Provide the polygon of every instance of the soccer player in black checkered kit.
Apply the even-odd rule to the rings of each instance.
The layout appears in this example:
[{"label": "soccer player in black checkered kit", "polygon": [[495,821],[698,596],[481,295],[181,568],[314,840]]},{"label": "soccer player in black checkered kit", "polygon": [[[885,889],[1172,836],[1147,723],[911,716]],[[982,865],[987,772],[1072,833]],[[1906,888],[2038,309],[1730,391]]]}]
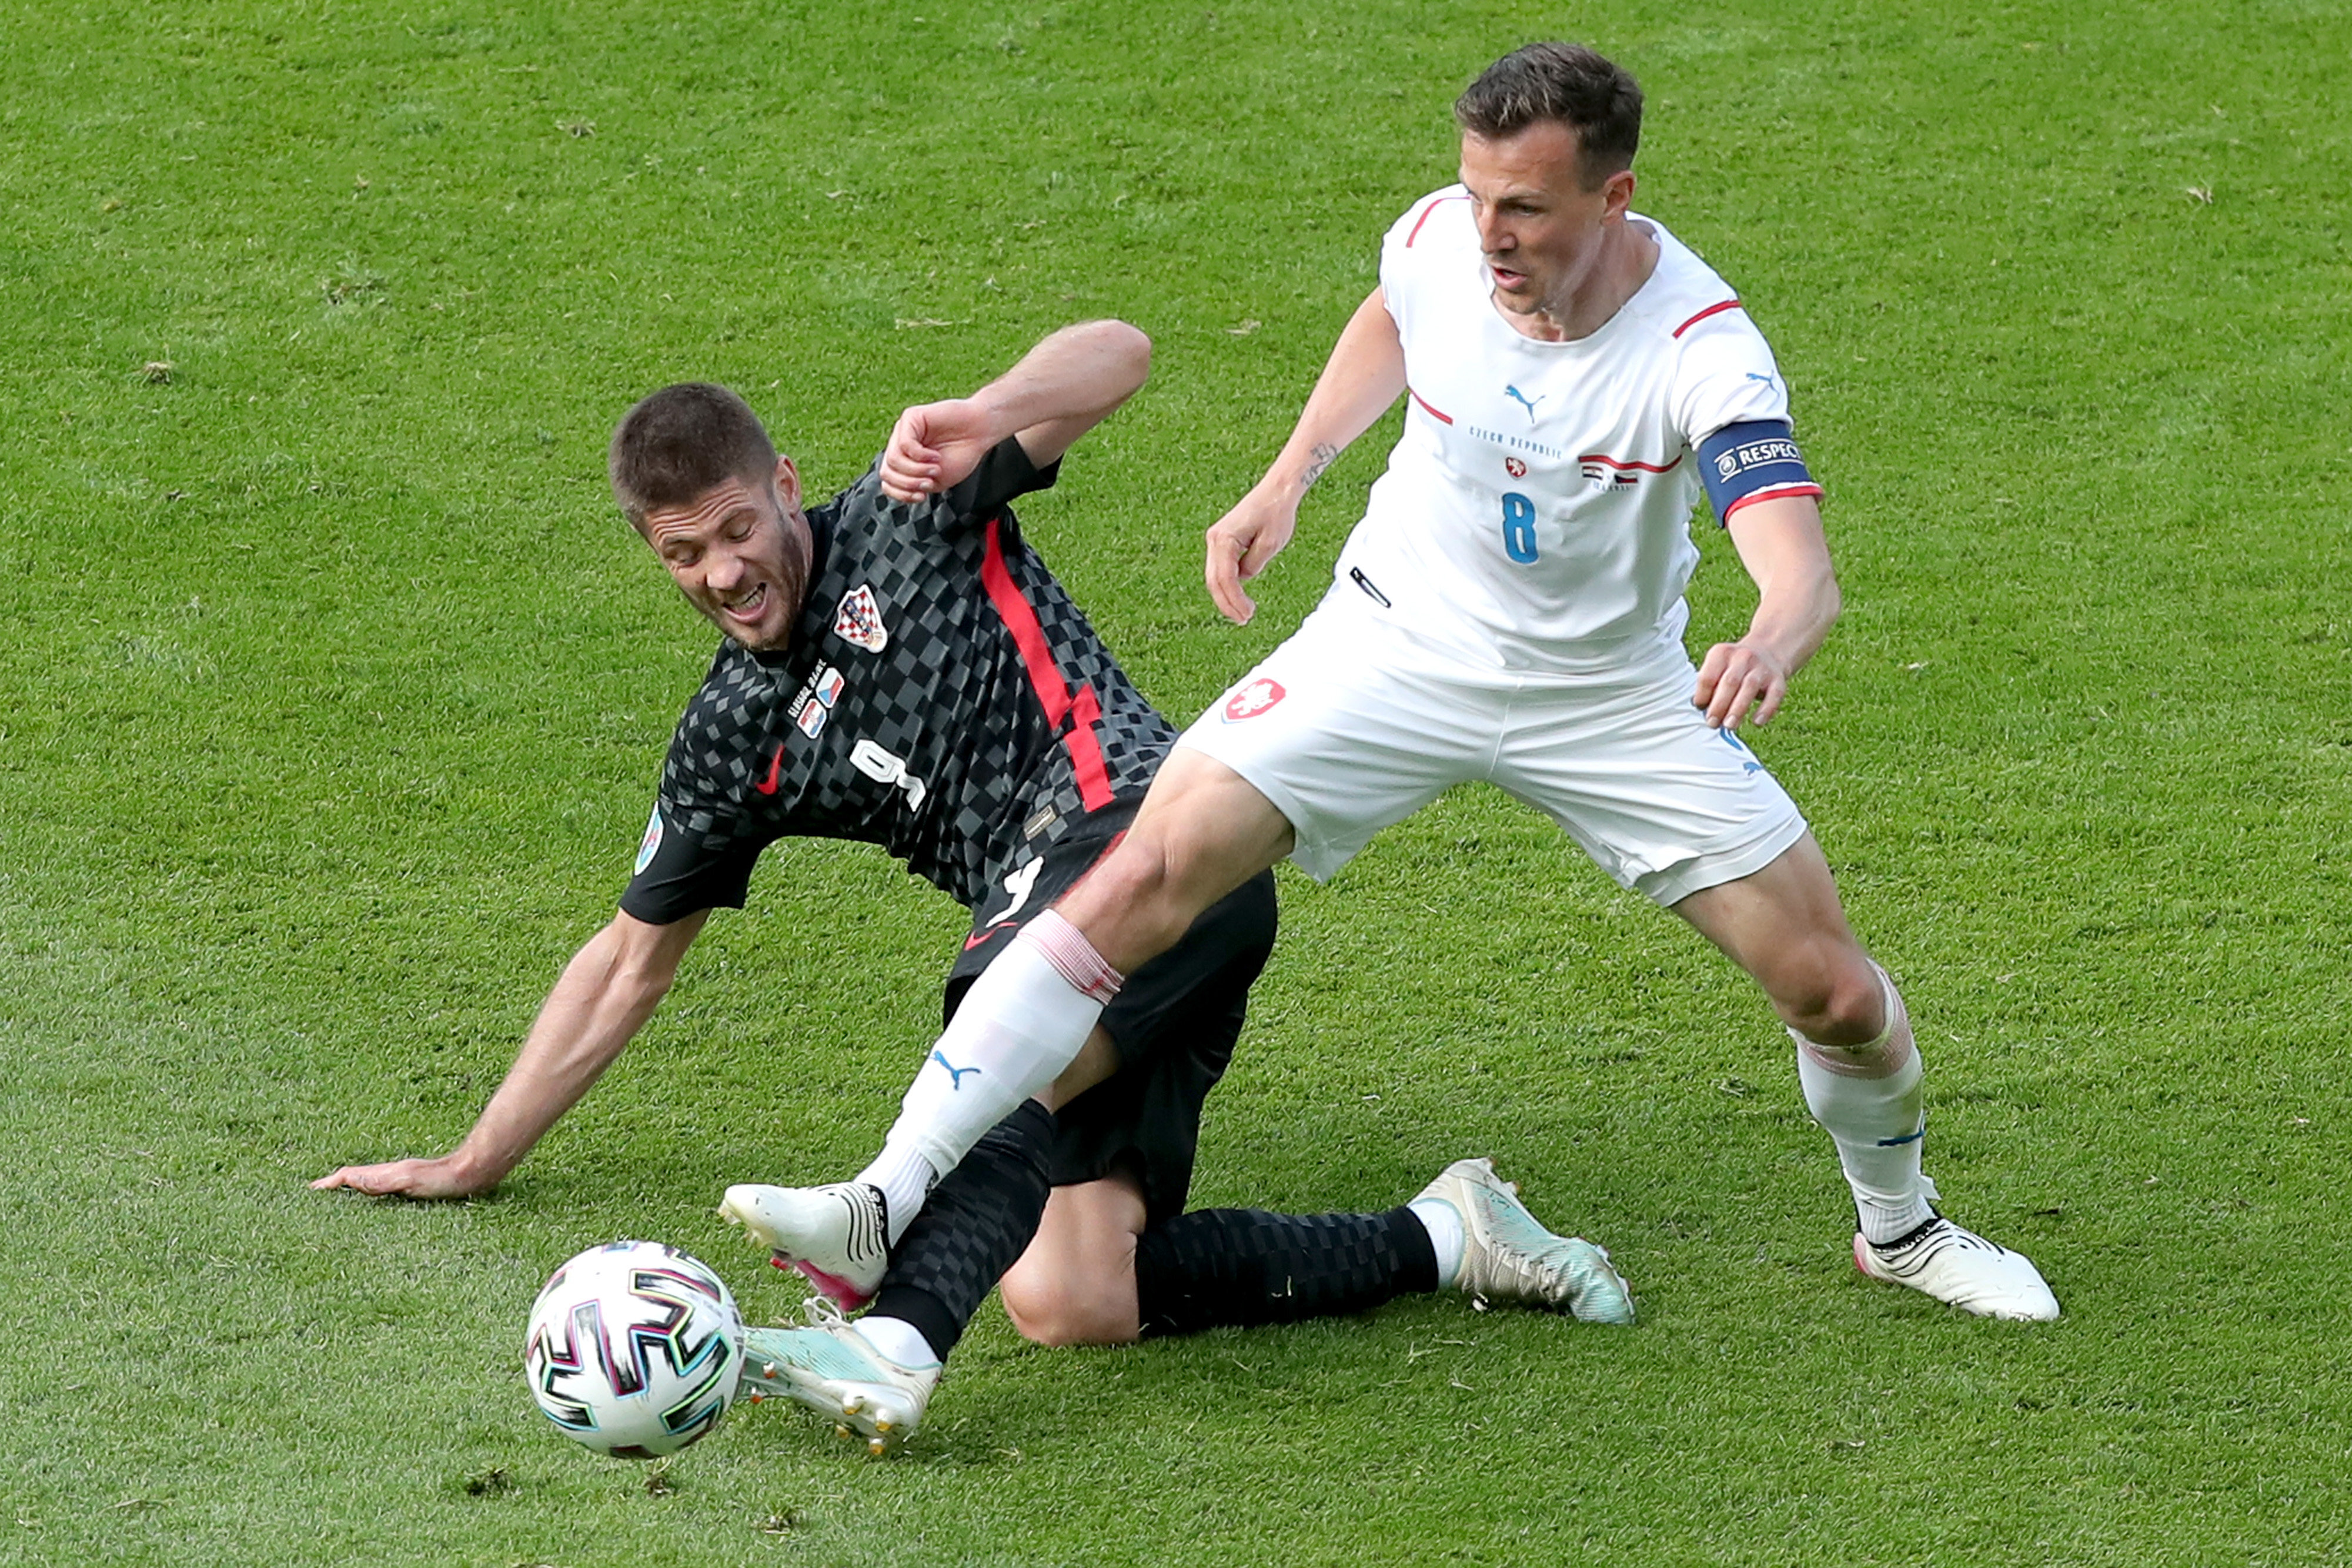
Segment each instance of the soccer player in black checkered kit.
[{"label": "soccer player in black checkered kit", "polygon": [[[509,1072],[467,1136],[447,1155],[339,1169],[313,1185],[422,1198],[462,1197],[494,1187],[612,1062],[655,1009],[713,907],[740,907],[759,854],[780,837],[821,836],[878,843],[973,912],[945,989],[950,1018],[973,977],[995,962],[1056,963],[1033,925],[1118,841],[1174,739],[1022,536],[1011,501],[1055,484],[1062,454],[1138,389],[1149,371],[1150,342],[1131,326],[1106,320],[1061,329],[972,396],[908,409],[872,469],[830,502],[803,507],[801,475],[735,393],[698,382],[664,388],[628,411],[611,443],[614,497],[686,596],[726,637],[675,733],[635,871],[614,918],[565,968]],[[1203,1100],[1225,1068],[1276,928],[1273,881],[1262,873],[1204,911],[1178,945],[1127,977],[1068,1067],[1023,1097],[925,1198],[875,1278],[842,1278],[797,1263],[818,1288],[810,1327],[754,1330],[751,1350],[802,1402],[854,1428],[877,1449],[914,1431],[948,1355],[992,1285],[1021,1333],[1043,1344],[1091,1343],[1362,1310],[1402,1292],[1452,1288],[1616,1323],[1632,1320],[1631,1298],[1600,1247],[1545,1230],[1484,1160],[1456,1160],[1412,1203],[1386,1212],[1303,1217],[1184,1208]],[[722,1208],[760,1238],[810,1219],[763,1210],[793,1189],[741,1185]],[[952,1094],[976,1064],[940,1062]]]}]

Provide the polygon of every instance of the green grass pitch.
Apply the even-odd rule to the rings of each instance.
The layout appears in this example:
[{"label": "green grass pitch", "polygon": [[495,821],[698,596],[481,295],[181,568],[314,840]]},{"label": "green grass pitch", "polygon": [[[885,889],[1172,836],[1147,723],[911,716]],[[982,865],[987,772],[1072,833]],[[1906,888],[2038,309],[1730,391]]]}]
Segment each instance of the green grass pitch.
[{"label": "green grass pitch", "polygon": [[[1779,5],[918,0],[866,5],[16,1],[0,18],[0,1563],[310,1564],[2312,1563],[2352,1556],[2345,1078],[2352,997],[2352,580],[2344,543],[2352,381],[2352,9],[2338,0]],[[1391,1205],[1456,1155],[1491,1151],[1549,1219],[1609,1242],[1642,1295],[1633,1333],[1417,1299],[1359,1320],[1081,1354],[1032,1350],[988,1308],[908,1455],[874,1464],[791,1408],[754,1408],[659,1470],[593,1458],[546,1428],[518,1376],[524,1312],[546,1270],[584,1243],[635,1233],[697,1249],[770,1317],[796,1295],[713,1218],[725,1182],[828,1177],[864,1156],[925,1043],[961,916],[877,853],[814,845],[775,854],[625,1061],[494,1200],[415,1208],[304,1189],[338,1163],[446,1147],[497,1081],[547,984],[622,887],[670,726],[711,644],[606,502],[601,444],[631,397],[688,375],[742,386],[824,490],[855,476],[904,402],[969,389],[1063,320],[1116,313],[1155,338],[1155,379],[1028,511],[1034,536],[1153,697],[1187,717],[1310,606],[1393,426],[1367,438],[1323,486],[1245,632],[1222,625],[1199,588],[1198,537],[1276,448],[1397,211],[1451,175],[1450,98],[1502,49],[1560,34],[1598,43],[1641,76],[1652,103],[1640,200],[1733,279],[1781,354],[1827,506],[1849,611],[1759,748],[1814,819],[1864,938],[1905,983],[1932,1069],[1929,1163],[1955,1215],[2033,1254],[2069,1309],[2047,1328],[1969,1322],[1853,1273],[1843,1189],[1766,1008],[1727,965],[1499,796],[1466,790],[1389,834],[1328,889],[1288,878],[1284,941],[1207,1132],[1196,1200],[1308,1209]],[[1709,529],[1693,637],[1743,625],[1750,591]]]}]

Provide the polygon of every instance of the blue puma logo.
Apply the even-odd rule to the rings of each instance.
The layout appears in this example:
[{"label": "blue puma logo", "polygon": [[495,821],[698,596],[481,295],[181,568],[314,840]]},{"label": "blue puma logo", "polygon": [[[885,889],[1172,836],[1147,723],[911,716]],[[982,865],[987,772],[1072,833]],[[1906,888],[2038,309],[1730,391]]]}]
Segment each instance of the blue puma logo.
[{"label": "blue puma logo", "polygon": [[1531,401],[1514,385],[1507,384],[1506,394],[1521,404],[1527,409],[1532,427],[1536,420],[1536,403],[1545,400],[1548,394],[1540,396]]},{"label": "blue puma logo", "polygon": [[931,1058],[951,1075],[951,1090],[960,1091],[961,1076],[976,1073],[981,1071],[978,1067],[958,1069],[952,1066],[940,1051],[935,1049]]},{"label": "blue puma logo", "polygon": [[1754,372],[1746,372],[1746,380],[1761,382],[1769,387],[1774,384],[1775,379],[1774,375]]}]

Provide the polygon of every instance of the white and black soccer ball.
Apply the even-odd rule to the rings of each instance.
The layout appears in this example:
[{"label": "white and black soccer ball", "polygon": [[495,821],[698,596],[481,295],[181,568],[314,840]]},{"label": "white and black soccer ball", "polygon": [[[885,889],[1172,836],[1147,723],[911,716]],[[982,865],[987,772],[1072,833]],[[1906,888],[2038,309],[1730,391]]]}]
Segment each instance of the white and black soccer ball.
[{"label": "white and black soccer ball", "polygon": [[657,1243],[623,1239],[583,1251],[555,1270],[532,1305],[523,1361],[533,1399],[559,1430],[593,1450],[624,1458],[651,1458],[677,1452],[718,1427],[739,1385],[743,1365],[744,1323],[730,1291],[710,1269],[681,1249]]}]

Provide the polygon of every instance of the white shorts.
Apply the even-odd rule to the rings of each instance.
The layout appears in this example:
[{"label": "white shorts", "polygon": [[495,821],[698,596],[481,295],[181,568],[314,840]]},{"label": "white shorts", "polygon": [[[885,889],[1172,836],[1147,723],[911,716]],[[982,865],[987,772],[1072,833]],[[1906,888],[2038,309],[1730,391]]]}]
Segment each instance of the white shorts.
[{"label": "white shorts", "polygon": [[1680,644],[1670,638],[1630,649],[1624,661],[1597,670],[1527,672],[1474,668],[1378,619],[1320,611],[1189,727],[1177,742],[1234,768],[1289,820],[1297,838],[1291,859],[1317,880],[1328,880],[1375,835],[1459,782],[1486,779],[1549,816],[1613,879],[1664,905],[1762,869],[1801,837],[1807,825],[1789,796],[1735,735],[1709,727],[1691,701],[1696,672]]}]

